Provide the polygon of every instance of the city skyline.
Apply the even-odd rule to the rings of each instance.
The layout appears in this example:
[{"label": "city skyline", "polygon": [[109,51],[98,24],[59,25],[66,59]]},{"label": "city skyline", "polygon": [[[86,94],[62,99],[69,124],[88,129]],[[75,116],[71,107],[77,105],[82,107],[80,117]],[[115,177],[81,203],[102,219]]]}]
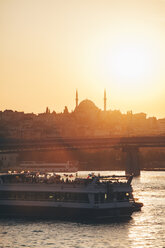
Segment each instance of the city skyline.
[{"label": "city skyline", "polygon": [[80,102],[85,99],[91,99],[100,109],[104,110],[104,100],[103,95],[106,88],[107,108],[113,110],[117,109],[124,113],[131,110],[135,113],[143,112],[161,119],[165,117],[165,104],[164,100],[165,84],[165,67],[164,63],[165,51],[165,1],[155,0],[131,1],[127,0],[95,1],[90,0],[86,1],[73,0],[67,1],[48,1],[2,0],[0,4],[0,13],[1,17],[0,26],[1,35],[0,46],[0,64],[1,68],[0,79],[1,88],[0,95],[1,100],[0,110],[10,109],[20,111],[39,113],[43,112],[46,106],[58,112],[62,112],[66,104],[70,112],[75,109],[75,90],[78,89]]},{"label": "city skyline", "polygon": [[[68,113],[72,113],[80,106],[85,103],[86,104],[90,103],[101,112],[112,112],[110,113],[116,112],[116,111],[122,115],[134,115],[143,114],[148,118],[165,119],[164,117],[160,118],[156,116],[150,116],[146,113],[142,111],[138,112],[133,112],[132,110],[128,110],[124,112],[123,112],[119,109],[111,109],[108,105],[108,109],[107,106],[107,99],[108,101],[107,96],[106,89],[104,89],[103,94],[103,98],[102,106],[100,107],[95,104],[95,102],[88,98],[82,99],[79,98],[79,93],[77,89],[76,88],[75,95],[75,99],[74,97],[75,104],[71,110],[67,108],[69,107],[64,103],[63,105],[63,109],[60,110],[62,111],[57,111],[57,110],[52,108],[52,110],[49,106],[45,106],[45,110],[44,108],[41,112],[35,113],[34,111],[30,112],[27,112],[23,110],[12,109],[8,109],[0,110],[0,112],[1,114],[7,112],[14,112],[18,113],[31,114],[38,115],[46,113],[49,114],[55,114],[53,113],[60,114],[65,113],[65,111],[68,111]],[[86,111],[88,111],[88,107],[87,106]]]}]

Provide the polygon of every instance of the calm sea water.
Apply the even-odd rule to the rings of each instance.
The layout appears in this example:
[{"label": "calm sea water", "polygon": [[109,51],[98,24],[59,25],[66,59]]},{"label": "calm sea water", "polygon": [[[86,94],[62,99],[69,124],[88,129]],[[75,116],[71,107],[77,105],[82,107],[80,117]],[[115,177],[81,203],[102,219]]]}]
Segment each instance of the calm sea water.
[{"label": "calm sea water", "polygon": [[142,248],[146,247],[151,248],[165,248],[165,172],[150,172],[144,171],[139,178],[134,178],[133,182],[134,194],[144,205],[141,212],[134,213],[130,220],[123,222],[103,223],[73,222],[49,220],[34,220],[12,219],[0,219],[0,248],[13,247],[11,248],[24,247],[35,247],[39,248],[43,247],[54,248],[70,248],[68,247],[77,248],[101,248],[105,247],[112,248],[130,248],[135,247]]}]

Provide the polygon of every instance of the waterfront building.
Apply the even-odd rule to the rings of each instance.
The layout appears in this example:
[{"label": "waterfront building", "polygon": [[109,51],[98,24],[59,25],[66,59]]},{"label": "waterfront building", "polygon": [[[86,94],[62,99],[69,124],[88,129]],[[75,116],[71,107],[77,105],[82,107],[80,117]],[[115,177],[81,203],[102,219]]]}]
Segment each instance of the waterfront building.
[{"label": "waterfront building", "polygon": [[162,135],[165,135],[165,118],[161,118],[163,119],[159,119],[158,122],[159,133]]},{"label": "waterfront building", "polygon": [[11,167],[16,166],[18,162],[18,154],[16,153],[2,153],[4,154],[0,154],[0,170],[2,171],[4,169],[6,170],[10,168]]},{"label": "waterfront building", "polygon": [[76,109],[78,106],[78,91],[76,89]]}]

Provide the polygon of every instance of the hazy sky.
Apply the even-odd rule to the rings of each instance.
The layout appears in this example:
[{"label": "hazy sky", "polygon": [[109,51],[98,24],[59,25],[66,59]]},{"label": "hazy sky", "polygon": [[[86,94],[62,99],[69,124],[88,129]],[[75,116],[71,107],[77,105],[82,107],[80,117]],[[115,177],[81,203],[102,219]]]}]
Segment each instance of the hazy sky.
[{"label": "hazy sky", "polygon": [[107,109],[120,109],[123,113],[130,109],[134,112],[146,112],[150,116],[165,117],[165,0],[132,0],[128,1],[108,0],[0,0],[0,110],[11,109],[21,111],[38,113],[45,111],[47,105],[52,110],[62,112],[66,104],[69,110],[73,110],[75,106],[75,92],[78,88],[79,101],[87,98],[92,100],[99,108],[103,109],[103,99],[104,87],[107,91]]}]

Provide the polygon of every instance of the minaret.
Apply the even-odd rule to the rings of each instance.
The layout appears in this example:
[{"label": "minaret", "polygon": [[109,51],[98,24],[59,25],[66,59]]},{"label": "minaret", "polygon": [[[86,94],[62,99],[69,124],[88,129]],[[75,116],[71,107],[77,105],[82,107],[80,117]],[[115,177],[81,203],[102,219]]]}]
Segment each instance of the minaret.
[{"label": "minaret", "polygon": [[78,106],[78,91],[76,89],[76,100],[75,98],[76,102],[76,109]]},{"label": "minaret", "polygon": [[104,88],[104,111],[106,111],[106,99],[107,101],[106,94],[106,90]]}]

